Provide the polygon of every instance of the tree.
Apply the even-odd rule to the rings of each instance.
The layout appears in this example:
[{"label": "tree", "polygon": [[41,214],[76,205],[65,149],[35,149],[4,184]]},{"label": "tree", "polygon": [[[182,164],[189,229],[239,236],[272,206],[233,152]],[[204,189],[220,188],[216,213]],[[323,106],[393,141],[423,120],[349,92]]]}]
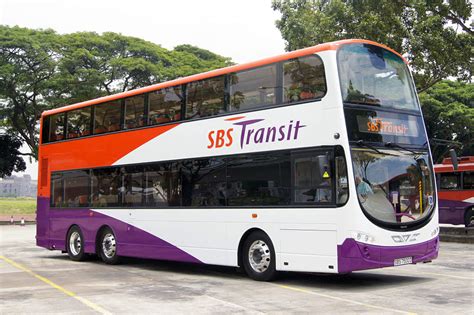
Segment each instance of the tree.
[{"label": "tree", "polygon": [[435,162],[440,162],[446,155],[450,147],[441,143],[437,143],[436,139],[455,141],[461,143],[460,147],[456,148],[458,155],[474,155],[474,84],[469,83],[456,82],[445,80],[435,85],[420,95],[427,132],[431,142],[433,158]]},{"label": "tree", "polygon": [[0,156],[0,179],[6,176],[10,176],[14,172],[20,172],[26,170],[26,165],[23,159],[20,155],[22,155],[19,150],[21,146],[22,142],[18,139],[10,135],[4,134],[0,134],[0,152],[3,152]]},{"label": "tree", "polygon": [[38,148],[38,123],[41,113],[45,110],[132,89],[230,65],[229,59],[200,48],[188,45],[182,45],[171,51],[153,43],[137,38],[114,33],[105,33],[101,35],[91,32],[84,32],[62,35],[56,33],[52,30],[34,30],[17,27],[0,26],[0,127],[26,143],[30,149],[32,157],[37,158]]},{"label": "tree", "polygon": [[467,0],[450,1],[436,0],[324,0],[273,0],[272,5],[274,10],[281,12],[281,19],[275,23],[286,43],[286,50],[292,50],[330,41],[349,38],[362,38],[376,41],[386,45],[403,54],[411,64],[419,93],[424,91],[443,79],[453,76],[462,80],[470,80],[473,74],[474,39],[472,26],[467,24],[472,14],[472,4]]}]

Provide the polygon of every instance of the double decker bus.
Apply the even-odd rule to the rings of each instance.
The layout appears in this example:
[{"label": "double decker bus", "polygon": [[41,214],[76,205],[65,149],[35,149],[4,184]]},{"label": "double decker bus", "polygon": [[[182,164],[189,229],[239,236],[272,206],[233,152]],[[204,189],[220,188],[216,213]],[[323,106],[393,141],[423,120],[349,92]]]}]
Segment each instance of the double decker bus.
[{"label": "double decker bus", "polygon": [[453,167],[452,158],[447,158],[443,159],[442,163],[434,165],[436,176],[439,199],[439,223],[459,225],[463,224],[467,227],[474,226],[474,156],[459,157],[457,168]]},{"label": "double decker bus", "polygon": [[430,261],[438,256],[438,217],[434,176],[426,132],[412,77],[402,56],[385,46],[366,40],[344,40],[319,45],[254,62],[224,68],[44,112],[41,118],[37,223],[37,246],[66,252],[73,261],[83,260],[89,255],[97,253],[107,265],[116,263],[124,256],[241,267],[255,280],[271,280],[277,271],[348,273],[353,271]]}]

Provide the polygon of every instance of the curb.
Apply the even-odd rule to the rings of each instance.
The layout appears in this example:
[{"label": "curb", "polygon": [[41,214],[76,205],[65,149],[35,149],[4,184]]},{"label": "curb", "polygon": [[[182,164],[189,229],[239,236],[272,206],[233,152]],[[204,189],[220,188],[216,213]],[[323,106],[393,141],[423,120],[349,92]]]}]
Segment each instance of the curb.
[{"label": "curb", "polygon": [[[12,223],[11,225],[10,221],[0,221],[0,226],[6,225],[17,226],[21,226],[20,222],[18,221],[14,221],[13,225]],[[36,221],[25,221],[25,225],[35,225],[36,223]]]},{"label": "curb", "polygon": [[470,227],[471,228],[459,227],[445,227],[441,226],[440,229],[440,240],[444,242],[450,242],[463,243],[474,244],[474,228]]}]

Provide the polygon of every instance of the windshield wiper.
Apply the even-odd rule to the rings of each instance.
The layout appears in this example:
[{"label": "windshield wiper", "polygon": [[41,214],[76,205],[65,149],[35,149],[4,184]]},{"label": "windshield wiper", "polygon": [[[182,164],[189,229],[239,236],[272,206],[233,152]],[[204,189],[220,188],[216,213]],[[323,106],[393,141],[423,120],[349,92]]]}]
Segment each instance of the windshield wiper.
[{"label": "windshield wiper", "polygon": [[370,149],[381,155],[384,154],[375,147],[364,142],[364,140],[359,140],[355,143],[358,145],[362,147],[365,147]]},{"label": "windshield wiper", "polygon": [[399,148],[406,151],[410,152],[414,154],[416,154],[420,153],[413,150],[400,145],[396,143],[391,142],[387,142],[383,144],[387,147],[392,147],[392,148],[394,147]]}]

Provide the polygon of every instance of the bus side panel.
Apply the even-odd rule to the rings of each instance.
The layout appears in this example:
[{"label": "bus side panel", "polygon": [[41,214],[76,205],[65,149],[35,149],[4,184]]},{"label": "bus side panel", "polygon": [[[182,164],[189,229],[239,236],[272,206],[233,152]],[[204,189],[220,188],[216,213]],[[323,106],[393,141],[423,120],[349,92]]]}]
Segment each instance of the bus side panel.
[{"label": "bus side panel", "polygon": [[49,234],[48,236],[49,228],[49,198],[38,196],[37,198],[36,221],[36,244],[42,247],[49,248]]},{"label": "bus side panel", "polygon": [[473,206],[474,204],[470,202],[465,202],[471,198],[472,198],[472,191],[464,191],[438,191],[439,207],[439,223],[456,224],[464,224],[464,219],[465,211],[469,208]]},{"label": "bus side panel", "polygon": [[[54,209],[50,210],[50,229],[49,248],[53,249],[66,250],[66,240],[68,231],[72,225],[76,225],[80,228],[83,235],[86,253],[96,253],[96,239],[101,228],[108,225],[113,231],[116,237],[118,243],[117,250],[118,255],[132,257],[180,261],[196,263],[202,262],[175,246],[139,228],[135,227],[124,220],[117,219],[97,212],[93,210],[82,208],[77,209]],[[123,216],[128,218],[130,211],[126,209],[121,209],[117,211],[118,217]]]}]

